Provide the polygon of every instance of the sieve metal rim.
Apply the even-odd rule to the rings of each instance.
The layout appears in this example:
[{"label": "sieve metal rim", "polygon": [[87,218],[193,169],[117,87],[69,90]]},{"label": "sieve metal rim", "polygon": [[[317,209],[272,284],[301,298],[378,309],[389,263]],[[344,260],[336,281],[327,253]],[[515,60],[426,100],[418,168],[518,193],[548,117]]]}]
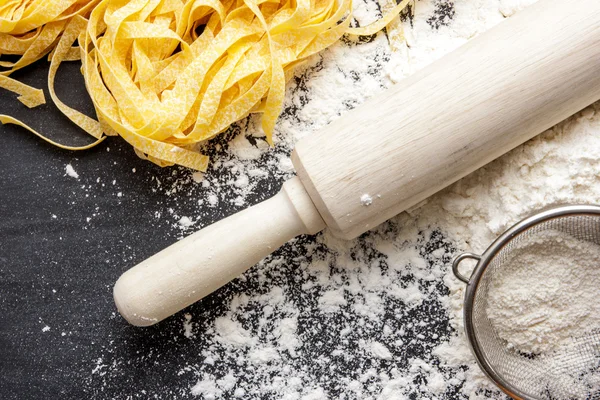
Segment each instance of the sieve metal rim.
[{"label": "sieve metal rim", "polygon": [[[481,256],[471,253],[462,253],[454,259],[452,267],[454,275],[460,280],[466,284],[463,313],[464,319],[464,328],[472,352],[479,366],[488,377],[504,392],[515,399],[530,400],[544,400],[539,397],[529,395],[516,388],[497,373],[482,349],[475,333],[473,322],[473,305],[478,286],[486,269],[497,253],[502,250],[507,243],[518,235],[536,225],[554,219],[569,216],[600,215],[600,206],[588,205],[563,205],[542,211],[522,220],[511,227],[496,239],[484,252]],[[459,270],[459,263],[468,258],[478,260],[470,277],[466,278]]]}]

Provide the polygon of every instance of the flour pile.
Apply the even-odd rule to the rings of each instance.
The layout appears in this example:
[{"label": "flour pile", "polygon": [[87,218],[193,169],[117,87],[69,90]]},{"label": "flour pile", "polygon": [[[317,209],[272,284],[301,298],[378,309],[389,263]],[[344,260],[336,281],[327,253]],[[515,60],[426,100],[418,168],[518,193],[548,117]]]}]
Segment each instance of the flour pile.
[{"label": "flour pile", "polygon": [[[179,316],[182,331],[178,342],[192,343],[194,351],[187,352],[180,370],[160,373],[176,375],[181,389],[167,395],[171,397],[309,400],[324,399],[506,399],[476,366],[461,328],[464,284],[452,276],[449,263],[461,251],[481,252],[507,227],[540,208],[560,203],[600,203],[600,104],[595,104],[411,209],[352,241],[337,240],[327,233],[295,239],[225,288]],[[295,76],[287,92],[284,110],[276,127],[274,152],[268,149],[256,119],[251,118],[231,129],[236,138],[217,152],[220,160],[203,177],[174,178],[175,186],[155,182],[157,189],[177,199],[198,201],[198,213],[183,220],[177,209],[161,218],[171,218],[176,230],[200,227],[204,211],[229,201],[236,211],[277,192],[280,183],[294,173],[288,157],[295,143],[396,82],[413,73],[535,1],[531,0],[420,0],[411,5],[412,15],[390,31],[357,41],[346,38],[314,58]],[[108,382],[119,377],[119,365],[135,364],[135,360],[117,358],[108,351],[102,355],[103,375],[95,374],[90,379]],[[357,20],[363,25],[378,18],[381,12],[372,0],[355,3]],[[138,398],[167,397],[157,389],[139,388]]]},{"label": "flour pile", "polygon": [[549,229],[535,235],[518,244],[492,278],[486,311],[492,325],[500,337],[506,340],[508,346],[520,352],[533,354],[537,353],[546,354],[559,347],[570,343],[573,339],[600,330],[600,303],[597,299],[600,286],[600,246],[594,243],[579,240],[565,233]]}]

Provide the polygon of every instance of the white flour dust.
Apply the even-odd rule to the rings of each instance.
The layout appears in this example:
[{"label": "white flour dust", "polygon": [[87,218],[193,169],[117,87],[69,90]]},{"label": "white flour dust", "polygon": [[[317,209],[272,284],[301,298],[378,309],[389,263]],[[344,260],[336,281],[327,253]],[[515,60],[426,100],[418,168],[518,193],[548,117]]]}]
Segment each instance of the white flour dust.
[{"label": "white flour dust", "polygon": [[67,164],[65,168],[65,173],[70,177],[77,179],[79,178],[79,176],[78,174],[72,166],[71,164]]},{"label": "white flour dust", "polygon": [[[218,304],[218,316],[202,311],[203,303],[176,321],[182,341],[199,344],[182,359],[181,369],[161,372],[173,375],[181,385],[170,397],[306,400],[313,399],[506,399],[476,366],[462,330],[464,285],[451,274],[450,262],[460,251],[482,252],[505,228],[545,206],[567,203],[597,204],[600,200],[600,104],[595,104],[414,207],[353,241],[338,240],[328,233],[294,239],[210,299],[212,305]],[[174,173],[171,180],[152,178],[151,186],[175,205],[153,216],[156,222],[167,221],[180,236],[201,228],[208,214],[214,218],[225,204],[229,212],[241,210],[273,193],[294,172],[289,157],[295,143],[384,90],[534,2],[529,0],[422,0],[411,3],[412,16],[386,33],[363,39],[346,38],[307,62],[290,82],[283,111],[277,125],[273,150],[264,141],[258,118],[250,118],[232,128],[228,145],[214,148],[218,155],[206,174]],[[356,2],[356,19],[364,25],[381,14],[372,0]],[[92,380],[118,379],[120,367],[131,360],[107,361],[104,354],[103,375],[94,374]],[[195,213],[176,206],[185,202],[195,202]],[[139,388],[139,398],[151,398],[151,388]]]},{"label": "white flour dust", "polygon": [[499,336],[507,341],[509,347],[521,352],[545,354],[569,342],[573,339],[600,329],[600,303],[597,299],[600,282],[600,269],[597,264],[600,259],[600,246],[590,242],[582,241],[559,231],[550,230],[541,232],[522,242],[511,252],[502,267],[492,279],[488,297],[487,315]]},{"label": "white flour dust", "polygon": [[367,194],[363,194],[360,199],[361,204],[364,206],[368,206],[372,204],[373,202],[373,200],[371,196]]}]

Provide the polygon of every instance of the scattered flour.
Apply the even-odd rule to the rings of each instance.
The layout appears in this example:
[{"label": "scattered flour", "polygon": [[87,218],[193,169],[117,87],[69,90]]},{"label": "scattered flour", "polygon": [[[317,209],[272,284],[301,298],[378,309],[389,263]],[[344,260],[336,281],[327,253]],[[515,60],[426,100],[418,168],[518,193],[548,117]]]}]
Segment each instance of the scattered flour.
[{"label": "scattered flour", "polygon": [[373,200],[371,196],[367,194],[363,194],[360,199],[361,204],[364,206],[368,206],[372,204]]},{"label": "scattered flour", "polygon": [[188,313],[187,312],[184,316],[183,327],[184,332],[184,336],[187,338],[192,338],[194,337],[193,330],[192,315]]},{"label": "scattered flour", "polygon": [[507,341],[508,346],[525,353],[547,353],[568,342],[573,339],[600,329],[600,303],[597,299],[600,282],[600,269],[597,264],[600,259],[600,246],[590,242],[582,241],[559,231],[549,230],[540,233],[520,243],[508,256],[502,268],[492,277],[486,312],[499,336]]},{"label": "scattered flour", "polygon": [[65,168],[65,171],[67,175],[73,178],[78,179],[79,177],[78,173],[75,171],[71,164],[67,164]]},{"label": "scattered flour", "polygon": [[217,205],[218,201],[218,197],[214,194],[210,194],[208,197],[208,204],[213,207]]},{"label": "scattered flour", "polygon": [[229,149],[238,159],[243,160],[254,160],[260,157],[263,153],[269,149],[268,143],[261,141],[257,143],[263,144],[258,146],[252,144],[248,138],[245,135],[241,134],[235,137],[234,139],[229,142]]},{"label": "scattered flour", "polygon": [[204,173],[197,171],[192,174],[192,179],[197,183],[202,182],[204,178]]},{"label": "scattered flour", "polygon": [[343,306],[347,304],[347,302],[344,297],[344,290],[331,290],[327,291],[320,297],[319,302],[320,309],[326,312],[329,311],[335,311],[339,310],[340,306]]},{"label": "scattered flour", "polygon": [[203,395],[204,399],[209,400],[214,400],[218,398],[222,394],[222,390],[218,387],[217,383],[209,379],[205,380],[200,380],[192,387],[191,392],[194,395]]},{"label": "scattered flour", "polygon": [[377,358],[384,360],[391,360],[392,358],[392,354],[388,349],[386,346],[381,343],[377,342],[371,342],[369,348],[372,355]]},{"label": "scattered flour", "polygon": [[184,216],[180,218],[178,222],[179,226],[183,229],[186,229],[192,226],[194,223],[189,217],[185,216]]},{"label": "scattered flour", "polygon": [[217,333],[217,341],[227,345],[242,346],[249,346],[255,343],[255,338],[253,338],[250,332],[245,329],[237,322],[225,317],[216,318],[215,325],[215,330]]}]

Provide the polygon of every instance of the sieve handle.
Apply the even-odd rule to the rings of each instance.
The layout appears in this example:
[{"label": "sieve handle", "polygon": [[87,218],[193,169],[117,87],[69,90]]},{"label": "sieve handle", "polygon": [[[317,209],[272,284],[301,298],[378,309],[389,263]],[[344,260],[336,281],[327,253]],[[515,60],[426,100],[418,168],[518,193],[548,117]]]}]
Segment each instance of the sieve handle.
[{"label": "sieve handle", "polygon": [[481,256],[476,254],[466,252],[468,253],[463,253],[456,257],[453,262],[452,267],[453,272],[456,277],[464,283],[469,284],[470,280],[470,277],[468,278],[462,274],[459,270],[459,265],[463,260],[468,259],[473,259],[479,261],[481,260]]}]

